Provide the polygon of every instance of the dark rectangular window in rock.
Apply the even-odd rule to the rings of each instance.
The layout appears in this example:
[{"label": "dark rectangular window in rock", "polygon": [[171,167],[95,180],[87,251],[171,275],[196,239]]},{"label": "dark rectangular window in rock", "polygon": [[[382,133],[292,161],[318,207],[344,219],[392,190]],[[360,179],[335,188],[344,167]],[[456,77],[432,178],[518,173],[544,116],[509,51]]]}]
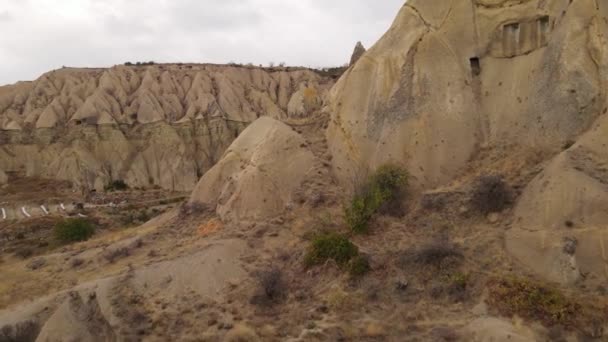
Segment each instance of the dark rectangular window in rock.
[{"label": "dark rectangular window in rock", "polygon": [[481,74],[481,70],[480,59],[477,57],[472,57],[474,58],[470,58],[470,62],[471,72],[473,76],[478,76]]},{"label": "dark rectangular window in rock", "polygon": [[540,39],[539,37],[540,45],[542,46],[546,45],[548,41],[548,37],[550,29],[550,21],[549,16],[542,16],[538,21],[539,29],[539,33]]},{"label": "dark rectangular window in rock", "polygon": [[511,23],[504,25],[503,30],[503,48],[505,56],[513,56],[517,55],[519,50],[520,36],[520,23]]}]

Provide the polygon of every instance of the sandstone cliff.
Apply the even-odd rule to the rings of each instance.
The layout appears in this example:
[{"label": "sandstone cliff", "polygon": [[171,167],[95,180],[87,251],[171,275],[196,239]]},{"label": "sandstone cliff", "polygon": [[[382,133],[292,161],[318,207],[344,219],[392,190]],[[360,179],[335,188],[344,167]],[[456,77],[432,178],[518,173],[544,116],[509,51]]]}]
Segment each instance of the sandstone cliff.
[{"label": "sandstone cliff", "polygon": [[101,189],[112,180],[123,179],[132,187],[160,186],[165,189],[183,191],[192,189],[198,180],[219,158],[227,147],[249,123],[262,115],[282,120],[296,119],[308,116],[319,108],[326,90],[332,85],[332,81],[310,70],[293,68],[281,69],[209,65],[155,65],[151,66],[119,66],[108,69],[78,69],[66,68],[47,73],[34,82],[24,82],[0,88],[0,169],[53,179],[69,180],[84,188]]}]

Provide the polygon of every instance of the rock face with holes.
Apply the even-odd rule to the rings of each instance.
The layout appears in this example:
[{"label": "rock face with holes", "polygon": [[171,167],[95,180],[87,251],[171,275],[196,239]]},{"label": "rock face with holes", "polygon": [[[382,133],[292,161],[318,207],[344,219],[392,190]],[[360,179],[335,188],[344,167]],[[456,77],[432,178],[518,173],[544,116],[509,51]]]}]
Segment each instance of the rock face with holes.
[{"label": "rock face with holes", "polygon": [[[608,2],[592,0],[456,0],[446,1],[410,0],[402,8],[389,31],[347,71],[332,90],[327,110],[331,115],[331,122],[327,133],[334,171],[342,184],[348,186],[361,169],[374,168],[388,161],[404,164],[411,174],[413,189],[426,190],[447,185],[468,171],[466,167],[484,151],[501,151],[503,157],[516,152],[533,152],[552,160],[542,173],[525,189],[516,207],[517,222],[508,235],[507,247],[514,256],[547,278],[570,283],[586,272],[605,280],[608,276],[608,231],[600,226],[608,219],[604,209],[608,204],[608,191],[604,175],[608,158],[605,152],[608,104]],[[565,237],[578,239],[578,250],[572,255],[562,253]],[[574,228],[565,227],[567,221],[575,222]]]},{"label": "rock face with holes", "polygon": [[606,107],[607,51],[605,34],[608,5],[592,0],[572,2],[568,0],[489,1],[485,0],[419,1],[413,0],[404,5],[391,28],[340,80],[331,91],[329,111],[333,118],[327,134],[334,159],[334,168],[345,185],[358,167],[374,167],[389,160],[406,164],[419,187],[432,188],[449,182],[464,168],[480,147],[511,145],[515,148],[553,150],[586,131]]},{"label": "rock face with holes", "polygon": [[291,202],[295,192],[313,169],[315,158],[302,137],[285,124],[272,118],[265,117],[257,120],[244,131],[232,144],[218,163],[202,177],[192,194],[190,201],[204,204],[215,209],[221,220],[239,222],[269,219],[282,213],[287,204]]},{"label": "rock face with holes", "polygon": [[199,179],[219,158],[229,145],[248,124],[261,116],[268,116],[281,120],[306,117],[317,110],[333,81],[307,69],[288,68],[274,69],[212,65],[155,65],[151,66],[118,66],[108,69],[78,69],[66,68],[47,73],[34,82],[23,82],[0,89],[0,169],[28,175],[72,181],[81,188],[102,190],[111,180],[123,179],[132,187],[159,186],[166,189],[181,191],[191,190]]}]

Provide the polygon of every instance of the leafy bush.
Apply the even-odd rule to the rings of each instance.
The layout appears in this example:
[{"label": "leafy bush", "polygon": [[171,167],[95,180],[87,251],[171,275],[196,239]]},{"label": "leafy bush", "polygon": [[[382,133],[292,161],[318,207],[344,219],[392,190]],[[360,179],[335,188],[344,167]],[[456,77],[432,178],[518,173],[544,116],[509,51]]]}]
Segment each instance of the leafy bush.
[{"label": "leafy bush", "polygon": [[95,229],[92,223],[85,219],[79,218],[71,218],[73,219],[68,219],[56,224],[55,229],[55,235],[58,240],[65,243],[84,241],[88,240],[94,233]]},{"label": "leafy bush", "polygon": [[397,165],[387,164],[380,167],[375,174],[365,180],[360,184],[356,184],[355,194],[350,203],[344,208],[345,216],[347,223],[353,232],[358,233],[364,233],[368,231],[370,221],[378,211],[393,213],[400,209],[400,202],[407,184],[408,175],[406,171]]},{"label": "leafy bush", "polygon": [[472,206],[483,215],[495,212],[499,212],[506,208],[511,203],[512,197],[511,189],[510,189],[501,176],[491,175],[493,176],[483,176],[477,179],[473,192],[471,200]]},{"label": "leafy bush", "polygon": [[310,248],[305,258],[305,265],[308,267],[321,264],[329,260],[333,260],[341,267],[346,267],[351,260],[359,255],[358,248],[345,236],[335,233],[324,233],[313,238]]},{"label": "leafy bush", "polygon": [[123,191],[128,189],[128,185],[122,180],[116,180],[114,181],[113,181],[105,187],[105,190],[108,191]]},{"label": "leafy bush", "polygon": [[559,291],[528,280],[512,278],[514,279],[495,279],[489,283],[489,294],[488,303],[502,314],[507,316],[518,315],[526,319],[537,320],[541,322],[547,326],[560,325],[567,327],[572,327],[575,323],[577,318],[582,315],[582,306],[567,297]]}]

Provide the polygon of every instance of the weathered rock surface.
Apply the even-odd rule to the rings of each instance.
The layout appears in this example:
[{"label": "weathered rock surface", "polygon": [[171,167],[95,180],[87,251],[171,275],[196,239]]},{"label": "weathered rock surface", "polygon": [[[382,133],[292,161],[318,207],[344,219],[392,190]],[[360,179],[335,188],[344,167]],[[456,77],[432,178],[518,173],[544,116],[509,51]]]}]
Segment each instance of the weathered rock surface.
[{"label": "weathered rock surface", "polygon": [[143,67],[119,66],[108,69],[63,69],[50,72],[33,82],[24,82],[0,88],[0,170],[21,172],[26,175],[74,181],[80,187],[100,190],[112,180],[123,179],[132,187],[159,186],[166,189],[183,191],[192,189],[202,174],[215,163],[229,145],[248,124],[263,115],[282,120],[305,117],[319,108],[323,98],[332,81],[306,69],[272,69],[211,65],[156,65]]},{"label": "weathered rock surface", "polygon": [[374,167],[389,160],[405,163],[420,188],[433,188],[453,180],[482,146],[494,146],[555,151],[565,143],[586,131],[606,107],[607,50],[605,38],[607,6],[591,0],[573,2],[566,0],[540,1],[475,1],[472,7],[470,1],[414,1],[404,5],[391,28],[365,55],[354,67],[350,68],[331,91],[329,109],[333,117],[327,135],[334,159],[334,167],[341,181],[347,184],[355,169],[361,167]]},{"label": "weathered rock surface", "polygon": [[[525,189],[516,209],[517,223],[507,236],[507,249],[522,262],[550,280],[570,283],[587,272],[600,279],[608,278],[607,230],[601,226],[607,220],[608,189],[605,183],[605,148],[608,78],[608,3],[595,1],[543,0],[506,1],[475,0],[435,1],[410,0],[404,5],[390,30],[340,80],[332,90],[328,110],[333,116],[327,134],[334,170],[343,186],[348,186],[359,169],[372,168],[389,161],[405,165],[411,171],[413,188],[426,190],[446,185],[458,178],[482,150],[501,151],[503,157],[518,151],[533,151],[551,161],[544,171]],[[563,239],[567,237],[578,239],[579,247],[574,255],[563,255]],[[567,220],[576,223],[574,228],[566,228]],[[565,153],[562,147],[577,143]]]},{"label": "weathered rock surface", "polygon": [[220,161],[203,176],[193,192],[190,201],[204,204],[215,209],[220,217],[224,220],[239,221],[267,219],[280,214],[291,201],[293,194],[313,168],[315,158],[302,137],[282,122],[265,116],[257,120],[238,137],[228,149]]},{"label": "weathered rock surface", "polygon": [[362,43],[359,41],[357,43],[351,56],[350,64],[348,65],[352,66],[365,54],[366,50]]}]

